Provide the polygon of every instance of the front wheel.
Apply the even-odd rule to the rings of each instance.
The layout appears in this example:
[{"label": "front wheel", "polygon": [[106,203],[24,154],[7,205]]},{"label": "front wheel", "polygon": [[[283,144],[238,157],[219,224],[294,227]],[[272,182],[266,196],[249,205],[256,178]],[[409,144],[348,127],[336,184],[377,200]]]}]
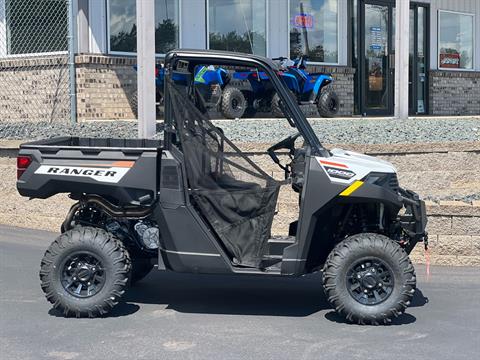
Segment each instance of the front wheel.
[{"label": "front wheel", "polygon": [[338,113],[339,107],[339,99],[337,95],[330,86],[328,86],[322,90],[317,103],[317,108],[320,116],[327,118],[334,117]]},{"label": "front wheel", "polygon": [[124,293],[128,284],[131,268],[130,255],[121,242],[108,232],[97,228],[79,226],[65,232],[56,239],[47,250],[42,260],[40,274],[41,286],[48,301],[52,303],[54,308],[61,310],[65,316],[74,315],[78,317],[96,317],[107,313],[117,304]]},{"label": "front wheel", "polygon": [[323,273],[323,285],[327,298],[338,313],[346,317],[347,321],[363,324],[386,324],[396,317],[403,313],[410,303],[416,289],[416,278],[414,268],[406,252],[396,243],[387,237],[379,234],[368,233],[351,236],[340,243],[333,249],[324,266]]},{"label": "front wheel", "polygon": [[279,118],[285,117],[284,116],[284,114],[280,104],[281,100],[278,94],[279,93],[275,93],[271,101],[271,111],[274,117]]}]

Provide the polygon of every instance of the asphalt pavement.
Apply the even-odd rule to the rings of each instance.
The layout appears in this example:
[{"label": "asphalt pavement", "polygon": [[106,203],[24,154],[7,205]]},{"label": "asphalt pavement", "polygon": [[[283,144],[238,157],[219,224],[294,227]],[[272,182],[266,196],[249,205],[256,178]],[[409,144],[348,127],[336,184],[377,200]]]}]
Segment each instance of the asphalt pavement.
[{"label": "asphalt pavement", "polygon": [[39,285],[38,270],[43,253],[56,234],[42,231],[0,226],[0,360],[55,359],[243,359],[363,359],[437,359],[478,359],[480,351],[480,268],[432,267],[430,279],[425,278],[425,267],[417,266],[418,289],[411,307],[390,326],[373,327],[347,324],[333,312],[326,301],[321,288],[319,274],[300,278],[265,278],[179,274],[155,271],[128,292],[123,303],[119,304],[108,317],[96,319],[63,318],[45,299]]}]

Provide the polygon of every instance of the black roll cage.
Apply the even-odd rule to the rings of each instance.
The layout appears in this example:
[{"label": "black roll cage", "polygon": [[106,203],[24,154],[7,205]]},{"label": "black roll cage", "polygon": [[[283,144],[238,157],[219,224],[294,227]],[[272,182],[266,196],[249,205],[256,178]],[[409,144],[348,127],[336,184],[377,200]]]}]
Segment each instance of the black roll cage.
[{"label": "black roll cage", "polygon": [[[299,132],[303,137],[305,141],[311,148],[311,154],[328,158],[331,154],[323,147],[299,106],[290,95],[289,91],[277,75],[276,71],[277,67],[272,61],[264,57],[247,54],[222,51],[200,50],[191,50],[183,49],[181,50],[173,50],[168,53],[165,58],[165,63],[166,77],[170,78],[177,65],[178,61],[183,60],[195,65],[202,64],[222,65],[256,67],[266,72],[273,84],[292,120]],[[165,100],[165,146],[166,150],[170,150],[173,136],[172,111],[169,101],[169,92],[164,88]],[[165,81],[165,86],[167,86],[168,81]]]}]

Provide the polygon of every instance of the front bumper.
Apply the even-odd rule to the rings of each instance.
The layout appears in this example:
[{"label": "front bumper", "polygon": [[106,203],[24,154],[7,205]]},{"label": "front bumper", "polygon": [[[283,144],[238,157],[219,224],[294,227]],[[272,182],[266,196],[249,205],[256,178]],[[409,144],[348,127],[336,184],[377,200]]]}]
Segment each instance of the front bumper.
[{"label": "front bumper", "polygon": [[427,218],[425,202],[420,200],[419,195],[412,191],[408,190],[400,189],[399,193],[405,209],[404,213],[399,217],[400,226],[409,239],[406,249],[408,253],[412,250],[415,245],[420,241],[424,242],[426,248],[428,245],[428,237],[426,232]]}]

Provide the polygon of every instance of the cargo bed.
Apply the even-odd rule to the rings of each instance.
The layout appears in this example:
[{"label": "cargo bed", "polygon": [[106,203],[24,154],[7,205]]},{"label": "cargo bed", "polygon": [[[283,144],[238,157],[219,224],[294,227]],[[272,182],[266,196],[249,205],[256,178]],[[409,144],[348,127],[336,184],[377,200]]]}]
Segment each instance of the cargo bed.
[{"label": "cargo bed", "polygon": [[71,193],[75,195],[88,194],[95,194],[114,199],[120,204],[144,204],[152,202],[157,196],[158,190],[160,162],[163,142],[159,140],[67,137],[60,137],[50,139],[31,142],[21,145],[19,152],[19,166],[17,187],[20,195],[38,198],[46,198],[59,193]]}]

